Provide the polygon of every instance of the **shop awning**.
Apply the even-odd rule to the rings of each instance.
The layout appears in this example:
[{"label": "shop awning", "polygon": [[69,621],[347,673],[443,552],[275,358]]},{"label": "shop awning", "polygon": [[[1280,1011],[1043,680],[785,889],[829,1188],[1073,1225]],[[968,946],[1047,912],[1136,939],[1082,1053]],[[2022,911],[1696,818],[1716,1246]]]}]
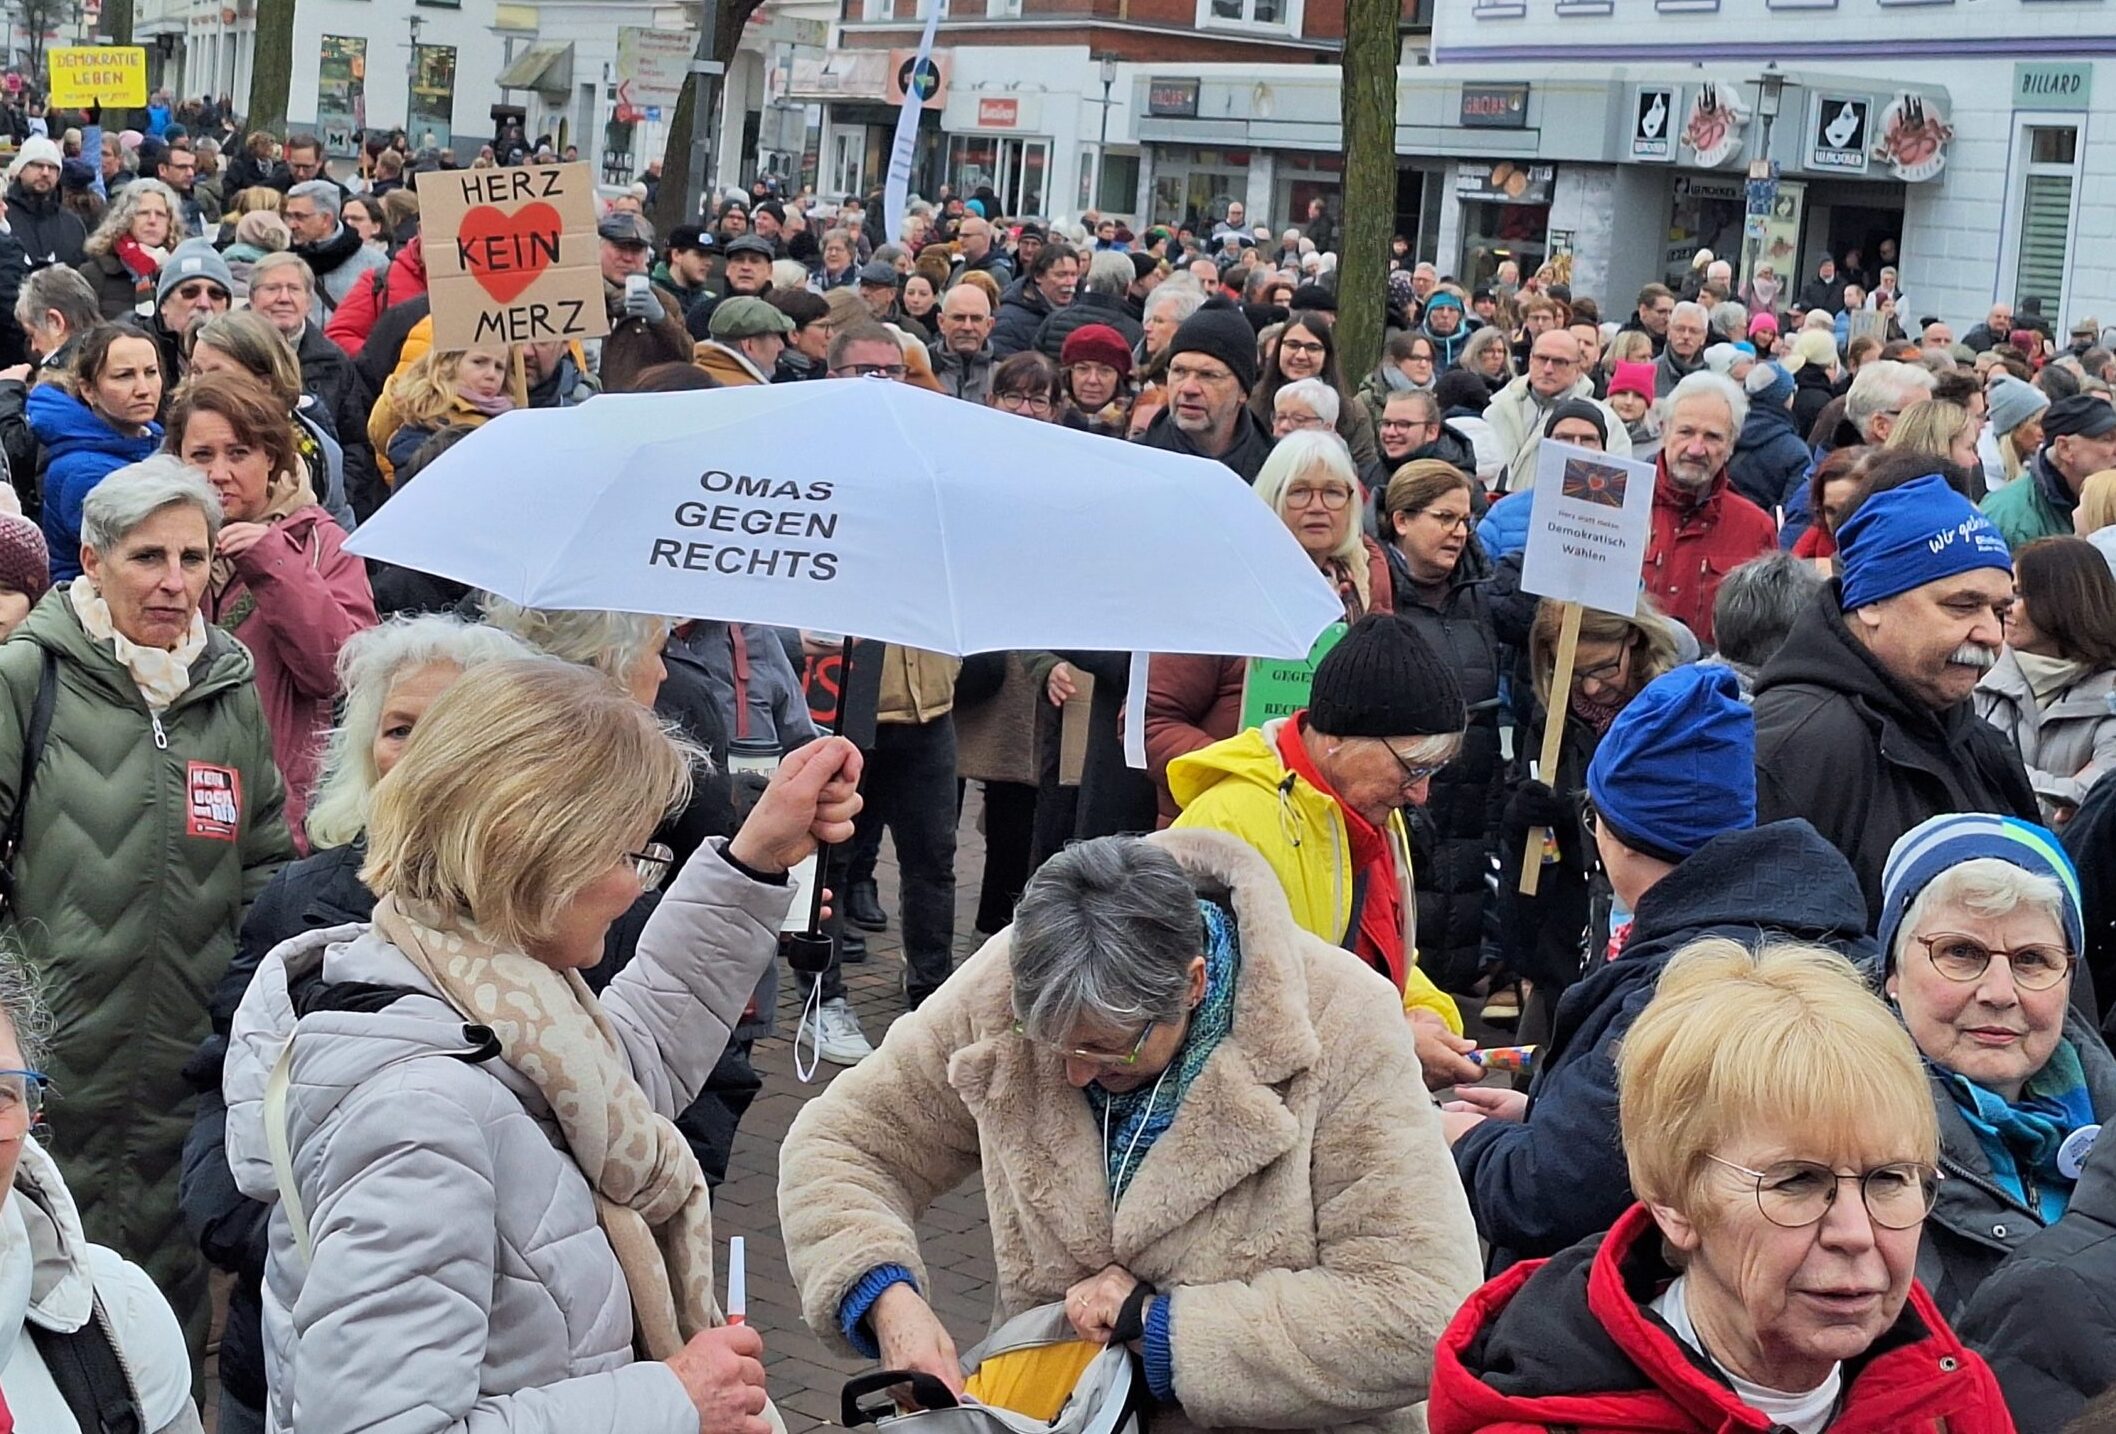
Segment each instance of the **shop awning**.
[{"label": "shop awning", "polygon": [[527,89],[555,95],[567,95],[571,92],[574,45],[569,43],[533,45],[514,60],[497,79],[501,89]]}]

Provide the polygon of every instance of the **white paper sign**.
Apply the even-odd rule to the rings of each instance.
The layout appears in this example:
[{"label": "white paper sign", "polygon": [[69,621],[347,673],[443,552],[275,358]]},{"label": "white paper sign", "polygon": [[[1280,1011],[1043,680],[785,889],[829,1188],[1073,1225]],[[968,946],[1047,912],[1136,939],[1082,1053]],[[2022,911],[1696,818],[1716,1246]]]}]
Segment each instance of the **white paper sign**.
[{"label": "white paper sign", "polygon": [[1527,545],[1524,554],[1523,587],[1534,594],[1624,616],[1635,613],[1651,530],[1651,508],[1656,477],[1654,466],[1547,440],[1539,446]]}]

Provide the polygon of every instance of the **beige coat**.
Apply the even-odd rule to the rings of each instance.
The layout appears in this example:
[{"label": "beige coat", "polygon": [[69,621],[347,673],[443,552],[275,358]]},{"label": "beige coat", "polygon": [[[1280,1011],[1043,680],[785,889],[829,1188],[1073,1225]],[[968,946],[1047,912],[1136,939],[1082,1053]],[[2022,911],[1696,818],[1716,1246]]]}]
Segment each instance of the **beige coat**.
[{"label": "beige coat", "polygon": [[932,1200],[981,1170],[998,1268],[995,1321],[1061,1298],[1071,1285],[1116,1262],[1170,1294],[1173,1377],[1182,1408],[1155,1417],[1156,1434],[1198,1428],[1420,1431],[1436,1340],[1480,1278],[1475,1232],[1393,988],[1352,956],[1296,929],[1272,869],[1239,839],[1204,831],[1155,835],[1207,891],[1229,890],[1240,923],[1241,961],[1233,1030],[1188,1091],[1173,1125],[1144,1158],[1113,1219],[1100,1130],[1054,1054],[1014,1034],[1007,932],[996,936],[933,997],[893,1026],[877,1055],[842,1075],[797,1118],[781,1152],[780,1210],[787,1252],[810,1326],[842,1348],[836,1313],[843,1297],[870,1268],[896,1262],[925,1277],[912,1222]]},{"label": "beige coat", "polygon": [[961,662],[955,657],[889,643],[884,650],[877,720],[882,723],[921,724],[935,720],[953,709],[954,686]]}]

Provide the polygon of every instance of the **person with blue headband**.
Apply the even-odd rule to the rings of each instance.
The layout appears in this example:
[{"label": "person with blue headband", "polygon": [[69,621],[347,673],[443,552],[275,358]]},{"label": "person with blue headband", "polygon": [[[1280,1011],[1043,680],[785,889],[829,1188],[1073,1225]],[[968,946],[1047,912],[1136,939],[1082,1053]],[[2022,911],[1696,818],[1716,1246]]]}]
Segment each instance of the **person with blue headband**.
[{"label": "person with blue headband", "polygon": [[1925,1061],[1940,1124],[1942,1185],[1920,1249],[1918,1273],[1947,1317],[1955,1317],[1983,1281],[2030,1236],[2064,1217],[2102,1121],[2116,1118],[2116,1059],[2093,1026],[2077,960],[2084,936],[2078,876],[2057,837],[2042,826],[2006,816],[1965,813],[1933,817],[1910,830],[1893,846],[1884,872],[1880,983]]},{"label": "person with blue headband", "polygon": [[1978,681],[1998,661],[2014,588],[2010,554],[1996,527],[1927,466],[1931,459],[1906,452],[1881,454],[1868,472],[1865,495],[1837,527],[1843,576],[1824,587],[1756,679],[1755,706],[1759,821],[1805,817],[1851,861],[1876,922],[1881,910],[1883,865],[1895,840],[1928,817],[1953,812],[1988,812],[2038,821],[2041,813],[2018,753],[1996,730],[1976,717],[1970,698]]}]

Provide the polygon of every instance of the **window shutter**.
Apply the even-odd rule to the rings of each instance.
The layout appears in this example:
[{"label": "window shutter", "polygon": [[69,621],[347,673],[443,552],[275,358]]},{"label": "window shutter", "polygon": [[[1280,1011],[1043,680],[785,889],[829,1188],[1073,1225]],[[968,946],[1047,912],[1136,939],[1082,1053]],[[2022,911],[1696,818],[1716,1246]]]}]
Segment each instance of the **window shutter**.
[{"label": "window shutter", "polygon": [[2060,308],[2068,244],[2068,226],[2073,180],[2069,174],[2029,174],[2025,181],[2015,292],[2018,298],[2040,298],[2046,312],[2056,313]]}]

